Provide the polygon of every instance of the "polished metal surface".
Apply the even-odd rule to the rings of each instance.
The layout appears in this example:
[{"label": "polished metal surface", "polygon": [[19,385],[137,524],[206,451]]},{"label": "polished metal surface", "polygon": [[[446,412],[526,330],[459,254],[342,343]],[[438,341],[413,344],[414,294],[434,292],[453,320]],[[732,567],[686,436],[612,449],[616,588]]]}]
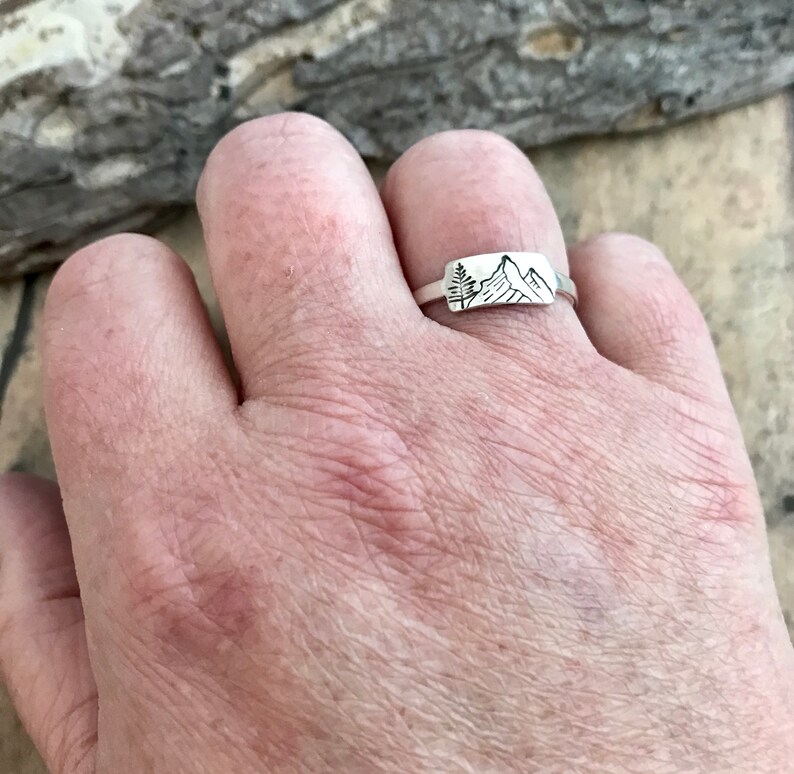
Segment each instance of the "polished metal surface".
[{"label": "polished metal surface", "polygon": [[555,271],[547,257],[539,253],[513,252],[501,252],[460,258],[447,264],[444,279],[418,289],[413,295],[419,306],[444,298],[452,312],[460,312],[488,306],[523,304],[536,305],[551,305],[558,294],[565,296],[575,307],[578,300],[576,286],[570,278]]}]

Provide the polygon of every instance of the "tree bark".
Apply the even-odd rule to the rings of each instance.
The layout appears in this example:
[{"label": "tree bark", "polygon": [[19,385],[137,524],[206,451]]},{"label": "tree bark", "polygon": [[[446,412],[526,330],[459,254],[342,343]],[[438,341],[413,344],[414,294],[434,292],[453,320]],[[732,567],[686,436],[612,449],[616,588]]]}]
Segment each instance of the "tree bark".
[{"label": "tree bark", "polygon": [[88,239],[120,229],[147,230],[174,206],[190,202],[205,157],[218,138],[241,120],[290,108],[312,112],[336,124],[369,159],[390,160],[427,133],[454,127],[491,127],[526,147],[584,134],[633,131],[657,127],[761,97],[794,81],[794,7],[789,0],[421,0],[117,0],[0,0],[0,276],[9,276],[51,264]]}]

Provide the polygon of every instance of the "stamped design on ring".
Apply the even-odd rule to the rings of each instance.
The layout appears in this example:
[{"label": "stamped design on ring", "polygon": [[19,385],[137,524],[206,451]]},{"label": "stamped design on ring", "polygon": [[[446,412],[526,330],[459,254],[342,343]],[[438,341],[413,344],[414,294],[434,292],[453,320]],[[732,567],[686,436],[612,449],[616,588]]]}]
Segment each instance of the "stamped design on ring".
[{"label": "stamped design on ring", "polygon": [[420,307],[444,298],[451,312],[461,312],[480,307],[527,304],[532,305],[552,305],[560,295],[576,307],[578,300],[576,284],[570,277],[555,271],[548,257],[540,253],[516,252],[501,252],[459,258],[446,264],[443,278],[414,290],[413,297]]},{"label": "stamped design on ring", "polygon": [[445,295],[451,311],[463,311],[482,306],[518,304],[533,304],[548,305],[554,302],[556,284],[553,270],[544,256],[536,254],[511,254],[501,253],[462,259],[451,263],[447,269],[444,282]]}]

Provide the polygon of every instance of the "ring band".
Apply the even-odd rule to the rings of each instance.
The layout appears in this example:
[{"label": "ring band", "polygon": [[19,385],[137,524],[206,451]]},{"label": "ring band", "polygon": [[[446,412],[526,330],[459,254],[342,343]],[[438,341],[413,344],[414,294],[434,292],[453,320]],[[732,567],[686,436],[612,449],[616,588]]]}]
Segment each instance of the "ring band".
[{"label": "ring band", "polygon": [[447,263],[443,279],[420,288],[413,294],[417,304],[421,306],[445,298],[451,312],[467,311],[478,307],[516,304],[551,305],[558,294],[566,297],[575,308],[578,302],[577,288],[570,278],[555,271],[547,257],[539,253],[512,252],[485,254],[458,259]]}]

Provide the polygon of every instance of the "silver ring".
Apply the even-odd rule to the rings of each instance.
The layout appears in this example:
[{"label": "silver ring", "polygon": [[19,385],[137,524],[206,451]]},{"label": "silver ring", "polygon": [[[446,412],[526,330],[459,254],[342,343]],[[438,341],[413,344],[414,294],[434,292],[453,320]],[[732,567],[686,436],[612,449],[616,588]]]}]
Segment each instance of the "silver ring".
[{"label": "silver ring", "polygon": [[555,271],[547,257],[541,253],[505,252],[466,257],[452,261],[446,265],[444,278],[421,288],[414,292],[416,303],[421,306],[445,298],[451,312],[467,311],[478,307],[516,304],[551,305],[558,294],[565,296],[576,308],[578,297],[576,286],[570,278]]}]

